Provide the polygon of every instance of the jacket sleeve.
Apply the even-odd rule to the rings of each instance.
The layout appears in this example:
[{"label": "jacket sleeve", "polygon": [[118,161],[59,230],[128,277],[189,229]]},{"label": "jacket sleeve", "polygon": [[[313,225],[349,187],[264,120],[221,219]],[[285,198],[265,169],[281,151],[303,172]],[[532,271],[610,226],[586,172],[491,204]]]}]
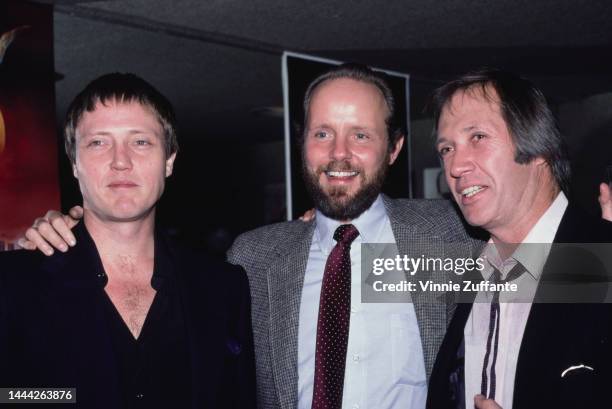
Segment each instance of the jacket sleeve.
[{"label": "jacket sleeve", "polygon": [[256,408],[256,387],[255,364],[253,337],[251,318],[251,300],[248,280],[242,267],[233,266],[229,272],[232,278],[230,286],[231,290],[227,295],[229,314],[228,318],[229,334],[228,348],[233,356],[232,361],[232,370],[231,379],[226,385],[226,400],[229,408],[244,409]]}]

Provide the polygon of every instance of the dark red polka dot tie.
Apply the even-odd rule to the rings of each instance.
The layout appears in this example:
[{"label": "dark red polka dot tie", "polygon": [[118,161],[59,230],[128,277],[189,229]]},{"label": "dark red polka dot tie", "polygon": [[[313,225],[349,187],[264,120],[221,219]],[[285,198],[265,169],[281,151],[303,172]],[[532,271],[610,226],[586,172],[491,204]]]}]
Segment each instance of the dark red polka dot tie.
[{"label": "dark red polka dot tie", "polygon": [[350,311],[351,268],[350,253],[351,244],[360,233],[353,224],[345,224],[338,227],[334,234],[334,238],[337,242],[336,246],[332,249],[325,266],[320,299],[316,341],[315,370],[312,409],[341,409],[342,402],[345,366],[349,331]]}]

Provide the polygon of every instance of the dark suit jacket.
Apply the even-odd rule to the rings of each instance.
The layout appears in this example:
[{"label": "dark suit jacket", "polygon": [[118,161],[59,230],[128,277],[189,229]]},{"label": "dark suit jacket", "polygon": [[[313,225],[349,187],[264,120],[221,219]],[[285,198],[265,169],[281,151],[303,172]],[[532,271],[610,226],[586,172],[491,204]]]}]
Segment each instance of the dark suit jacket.
[{"label": "dark suit jacket", "polygon": [[[101,263],[92,239],[82,226],[75,229],[78,245],[65,254],[58,252],[47,258],[37,253],[22,251],[0,253],[0,387],[77,387],[77,403],[66,407],[113,409],[121,407],[117,378],[118,366],[104,316],[104,293],[92,272],[95,263]],[[255,394],[254,364],[248,283],[243,268],[206,259],[158,234],[156,238],[156,250],[162,242],[176,273],[187,335],[191,369],[192,408],[254,408]]]},{"label": "dark suit jacket", "polygon": [[[610,390],[612,383],[612,309],[610,304],[566,304],[534,303],[531,308],[520,348],[516,372],[513,402],[513,409],[536,408],[574,408],[609,407],[612,401]],[[463,363],[458,352],[463,343],[464,328],[471,311],[472,304],[459,304],[439,352],[430,381],[427,408],[434,409],[464,407]],[[612,223],[592,218],[570,204],[563,217],[555,237],[554,243],[603,243],[612,242]],[[551,268],[554,256],[549,256],[543,271],[541,280],[549,279],[555,273]],[[593,371],[585,369],[571,371],[561,378],[562,372],[569,367],[581,364],[593,367]],[[537,299],[541,288],[538,288]]]}]

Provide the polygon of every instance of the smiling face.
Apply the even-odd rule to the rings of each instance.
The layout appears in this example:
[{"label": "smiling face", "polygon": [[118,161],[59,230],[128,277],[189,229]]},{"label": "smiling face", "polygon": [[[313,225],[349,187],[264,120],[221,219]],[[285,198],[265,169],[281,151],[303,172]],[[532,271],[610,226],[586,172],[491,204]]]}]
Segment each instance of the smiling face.
[{"label": "smiling face", "polygon": [[317,208],[327,216],[337,220],[346,221],[353,219],[369,208],[381,190],[388,167],[396,160],[404,139],[399,139],[393,150],[389,151],[386,121],[388,110],[383,96],[376,86],[363,82],[344,78],[326,81],[320,85],[311,98],[304,138],[303,155],[303,170],[305,182]]},{"label": "smiling face", "polygon": [[111,101],[104,105],[98,102],[92,112],[85,111],[76,128],[76,158],[73,168],[74,176],[78,179],[83,198],[83,206],[101,220],[114,221],[134,221],[153,215],[154,207],[164,190],[165,180],[172,172],[175,154],[166,159],[163,130],[152,110],[136,102],[126,103]]},{"label": "smiling face", "polygon": [[495,240],[520,242],[551,203],[552,180],[548,166],[542,158],[537,158],[525,164],[520,164],[515,161],[515,145],[501,112],[498,97],[494,89],[488,87],[486,96],[479,87],[457,92],[442,110],[438,124],[437,149],[443,161],[446,179],[453,195],[467,221],[472,225],[479,226],[490,232]]}]

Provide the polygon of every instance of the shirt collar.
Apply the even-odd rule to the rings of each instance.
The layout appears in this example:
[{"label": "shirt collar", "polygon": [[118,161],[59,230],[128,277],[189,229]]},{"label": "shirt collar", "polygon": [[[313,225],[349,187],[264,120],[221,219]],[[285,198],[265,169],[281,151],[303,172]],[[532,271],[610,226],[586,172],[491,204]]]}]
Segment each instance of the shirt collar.
[{"label": "shirt collar", "polygon": [[[355,241],[363,243],[375,243],[379,241],[384,225],[384,221],[387,216],[383,201],[381,195],[378,196],[372,205],[358,217],[350,222],[357,228],[360,234]],[[318,210],[316,210],[316,219],[315,236],[319,243],[322,250],[325,254],[329,254],[336,244],[333,235],[336,229],[342,224],[341,222],[330,218],[324,215]]]},{"label": "shirt collar", "polygon": [[[166,243],[164,235],[159,228],[155,228],[154,239],[154,268],[151,280],[151,284],[154,289],[158,291],[163,287],[172,276],[173,266],[169,256],[168,244]],[[98,251],[94,241],[87,229],[84,222],[80,222],[73,230],[80,248],[83,248],[87,258],[87,264],[91,264],[92,278],[95,276],[96,283],[103,288],[108,284],[108,278],[105,271]]]},{"label": "shirt collar", "polygon": [[151,280],[151,285],[157,292],[170,280],[173,278],[173,263],[172,263],[165,235],[160,228],[156,227],[154,239],[154,268]]},{"label": "shirt collar", "polygon": [[568,205],[568,201],[563,192],[560,192],[556,198],[546,211],[532,228],[523,241],[523,243],[553,243],[557,231],[564,213]]},{"label": "shirt collar", "polygon": [[[564,213],[568,205],[568,201],[563,192],[560,192],[554,201],[531,229],[521,244],[514,252],[511,257],[522,264],[531,277],[535,280],[539,280],[544,265],[548,257],[550,249]],[[493,264],[501,261],[493,245],[491,239],[482,254],[492,261],[494,259]],[[492,269],[485,269],[482,277],[489,278],[492,273]],[[539,243],[536,245],[522,245],[526,243]]]}]

